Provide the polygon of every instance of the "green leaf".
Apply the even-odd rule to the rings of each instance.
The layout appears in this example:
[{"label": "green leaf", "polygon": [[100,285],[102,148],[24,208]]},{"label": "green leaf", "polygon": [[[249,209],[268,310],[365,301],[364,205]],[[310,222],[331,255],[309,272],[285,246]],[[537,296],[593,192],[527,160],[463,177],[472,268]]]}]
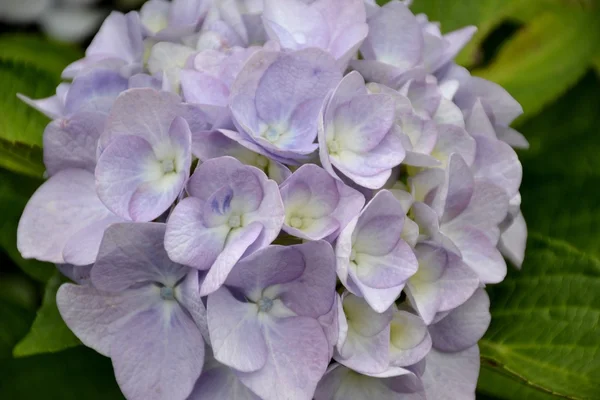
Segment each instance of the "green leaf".
[{"label": "green leaf", "polygon": [[85,347],[80,347],[52,354],[47,354],[3,361],[0,365],[0,399],[31,400],[37,400],[41,398],[45,400],[118,400],[124,398],[119,389],[114,378],[110,360]]},{"label": "green leaf", "polygon": [[592,62],[597,74],[600,75],[600,51],[598,51]]},{"label": "green leaf", "polygon": [[504,373],[494,366],[484,362],[481,367],[478,385],[478,400],[488,399],[503,400],[523,399],[532,400],[558,400],[560,397],[528,384],[527,382],[520,380],[513,376]]},{"label": "green leaf", "polygon": [[465,0],[459,1],[437,0],[415,0],[411,8],[414,13],[425,13],[431,21],[441,21],[442,32],[447,32],[471,25],[477,26],[478,30],[471,41],[457,57],[457,62],[462,65],[473,66],[479,61],[481,44],[492,31],[504,21],[509,20],[524,23],[544,12],[551,11],[556,12],[573,11],[587,12],[594,7],[593,0],[537,0],[533,1],[513,0]]},{"label": "green leaf", "polygon": [[[519,128],[531,142],[531,149],[521,154],[525,178],[521,190],[523,201],[522,207],[530,232],[530,238],[522,271],[511,270],[503,283],[487,287],[491,300],[492,323],[480,346],[483,360],[496,367],[493,371],[504,375],[504,393],[524,393],[533,390],[575,399],[596,399],[600,389],[600,358],[596,356],[600,351],[600,250],[598,244],[600,221],[600,162],[597,156],[600,150],[600,139],[597,134],[600,118],[599,79],[593,74],[588,74],[584,80],[548,109]],[[500,378],[483,374],[479,389],[496,396],[503,392],[493,386]],[[524,396],[510,397],[503,398],[530,398]]]},{"label": "green leaf", "polygon": [[524,175],[521,191],[523,200],[522,209],[530,228],[543,235],[562,240],[583,251],[600,257],[600,247],[598,243],[600,220],[600,173],[600,138],[597,133],[600,122],[600,96],[600,78],[590,72],[579,84],[541,114],[519,127],[531,143],[530,149],[519,153],[523,165]]},{"label": "green leaf", "polygon": [[[27,332],[34,318],[34,313],[7,301],[0,301],[0,365],[4,364],[6,358],[10,358],[12,354],[12,350],[14,346]],[[0,381],[0,386],[2,385],[3,377]],[[11,398],[9,397],[4,397],[0,395],[0,398]]]},{"label": "green leaf", "polygon": [[45,170],[42,160],[42,137],[44,129],[50,120],[24,103],[16,97],[18,92],[33,98],[42,98],[54,95],[56,86],[61,82],[60,73],[67,65],[81,56],[81,51],[73,47],[43,39],[37,36],[17,34],[0,35],[0,80],[3,86],[0,96],[0,108],[3,112],[3,116],[0,120],[0,166],[19,173],[41,178]]},{"label": "green leaf", "polygon": [[3,111],[3,116],[0,120],[0,166],[21,173],[41,178],[45,170],[42,159],[42,136],[49,119],[27,105],[17,98],[16,94],[21,93],[34,98],[43,98],[54,94],[59,79],[43,70],[19,62],[0,60],[0,81],[3,85],[3,89],[0,95],[0,107]]},{"label": "green leaf", "polygon": [[600,296],[600,261],[561,241],[545,237],[534,232],[530,232],[529,248],[522,272],[512,271],[503,283],[490,289],[491,307],[493,322],[485,337],[480,343],[482,357],[500,365],[506,372],[548,391],[573,398],[592,399],[600,392],[600,358],[596,357],[600,347]]},{"label": "green leaf", "polygon": [[6,60],[34,67],[39,70],[44,70],[51,74],[56,79],[61,75],[62,71],[67,65],[83,56],[82,52],[78,47],[71,45],[53,41],[38,35],[26,34],[4,34],[0,36],[0,60]]},{"label": "green leaf", "polygon": [[[3,273],[0,278],[0,301],[7,302],[29,311],[35,312],[39,305],[39,299],[37,293],[37,285],[23,274],[13,273]],[[1,257],[0,261],[5,261]]]},{"label": "green leaf", "polygon": [[20,217],[27,202],[35,190],[43,182],[39,180],[17,175],[0,169],[0,208],[2,211],[2,217],[0,220],[0,248],[5,251],[10,258],[24,271],[33,278],[41,282],[45,282],[51,277],[55,270],[54,265],[34,260],[26,260],[22,258],[16,246],[16,242],[17,228]]},{"label": "green leaf", "polygon": [[505,43],[494,61],[488,67],[474,72],[475,74],[499,84],[509,91],[522,105],[526,116],[532,116],[541,110],[544,106],[558,97],[579,80],[587,70],[598,47],[600,34],[600,13],[583,10],[564,9],[560,11],[549,11],[541,13]]},{"label": "green leaf", "polygon": [[64,281],[61,276],[58,270],[48,282],[46,286],[42,305],[37,314],[30,331],[16,346],[13,353],[16,357],[20,357],[33,355],[41,353],[54,352],[81,345],[81,341],[73,334],[63,321],[56,304],[56,294],[59,287]]}]

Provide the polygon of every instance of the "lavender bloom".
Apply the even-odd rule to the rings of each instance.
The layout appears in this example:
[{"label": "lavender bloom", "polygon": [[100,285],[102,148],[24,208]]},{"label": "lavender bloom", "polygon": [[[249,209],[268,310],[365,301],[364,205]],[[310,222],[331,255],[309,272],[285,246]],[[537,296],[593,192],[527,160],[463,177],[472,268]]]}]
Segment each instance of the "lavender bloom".
[{"label": "lavender bloom", "polygon": [[364,300],[347,293],[343,298],[343,309],[338,313],[340,332],[334,356],[336,361],[360,373],[371,375],[382,375],[393,376],[407,373],[405,368],[415,365],[424,358],[431,349],[432,341],[426,325],[421,318],[407,311],[400,310],[393,306],[381,313],[376,313]]},{"label": "lavender bloom", "polygon": [[229,102],[234,121],[240,132],[232,132],[231,138],[251,149],[282,162],[293,163],[300,159],[305,159],[319,147],[314,141],[317,134],[317,116],[326,95],[340,80],[341,76],[332,57],[322,50],[311,48],[287,53],[274,52],[264,50],[256,53],[249,59],[237,77],[232,87]]},{"label": "lavender bloom", "polygon": [[341,304],[342,310],[338,313],[340,332],[334,355],[336,361],[358,372],[370,374],[377,374],[386,371],[390,365],[390,326],[393,316],[393,311],[391,307],[379,313],[374,311],[365,300],[348,293],[343,296]]},{"label": "lavender bloom", "polygon": [[453,155],[450,160],[441,186],[433,191],[427,189],[431,184],[428,172],[419,174],[412,179],[413,186],[418,187],[414,191],[422,193],[423,199],[433,208],[415,204],[415,220],[433,240],[461,256],[464,262],[478,274],[482,283],[498,283],[506,276],[506,264],[496,247],[500,234],[498,226],[506,216],[508,208],[508,199],[504,191],[497,186],[485,181],[475,181],[470,169],[459,155]]},{"label": "lavender bloom", "polygon": [[337,270],[339,278],[349,291],[365,299],[370,306],[378,312],[383,312],[389,308],[399,296],[406,282],[417,270],[417,260],[412,250],[406,242],[401,238],[405,216],[405,212],[401,205],[389,191],[382,190],[368,203],[359,216],[354,218],[341,232],[336,243]]},{"label": "lavender bloom", "polygon": [[56,263],[61,272],[79,284],[64,284],[58,292],[58,307],[67,324],[84,343],[112,359],[119,386],[128,399],[336,400],[474,399],[479,366],[478,342],[490,324],[489,299],[481,286],[502,281],[507,271],[503,254],[519,267],[524,255],[527,227],[520,211],[522,167],[512,147],[527,147],[526,139],[508,126],[523,110],[500,86],[473,76],[451,61],[475,32],[473,26],[442,35],[438,24],[408,10],[409,1],[393,0],[381,8],[372,0],[149,0],[139,12],[110,14],[82,59],[67,67],[62,75],[73,81],[59,85],[54,96],[41,100],[21,99],[53,119],[44,132],[44,160],[49,178],[32,196],[18,225],[17,244],[23,256]]},{"label": "lavender bloom", "polygon": [[325,331],[317,319],[330,311],[335,301],[335,278],[334,255],[331,247],[327,242],[317,241],[295,246],[270,246],[240,261],[230,274],[225,286],[208,296],[208,325],[215,358],[221,362],[233,368],[237,377],[259,397],[266,400],[286,398],[291,399],[311,399],[318,381],[324,375],[329,359],[329,344]]},{"label": "lavender bloom", "polygon": [[438,313],[449,311],[464,303],[475,291],[479,286],[479,280],[477,274],[464,264],[459,256],[439,246],[426,243],[419,243],[415,249],[419,265],[417,273],[410,278],[407,284],[407,295],[411,303],[426,323],[430,324]]},{"label": "lavender bloom", "polygon": [[395,123],[395,99],[387,94],[368,94],[362,78],[357,72],[350,72],[339,84],[324,106],[319,117],[319,154],[323,166],[332,176],[337,177],[334,167],[357,184],[372,189],[381,188],[391,175],[391,169],[401,163],[405,155],[400,136],[399,128]]},{"label": "lavender bloom", "polygon": [[124,223],[111,226],[103,239],[98,259],[91,272],[92,286],[65,284],[57,292],[57,303],[63,319],[85,345],[112,359],[118,384],[128,399],[186,399],[201,372],[204,358],[204,343],[201,331],[206,322],[205,309],[197,294],[198,278],[196,271],[174,263],[168,258],[162,244],[165,230],[164,224],[148,223]]},{"label": "lavender bloom", "polygon": [[187,184],[187,193],[191,196],[182,200],[174,209],[169,219],[165,241],[165,247],[169,255],[174,261],[202,270],[209,270],[200,289],[203,296],[215,291],[221,286],[236,263],[240,258],[270,244],[278,235],[284,219],[284,209],[277,185],[256,168],[244,165],[232,157],[221,157],[209,160],[199,165]]},{"label": "lavender bloom", "polygon": [[[191,133],[188,123],[182,116],[185,112],[178,96],[165,92],[159,92],[152,89],[131,89],[117,99],[108,120],[106,129],[101,137],[100,152],[95,172],[98,194],[107,207],[123,218],[138,221],[149,221],[159,216],[171,205],[181,192],[188,177],[191,163]],[[149,130],[148,123],[154,124]]]},{"label": "lavender bloom", "polygon": [[266,0],[263,17],[266,30],[270,38],[278,41],[283,48],[293,50],[314,47],[329,51],[336,60],[341,70],[345,69],[349,61],[356,53],[362,42],[367,35],[369,28],[366,22],[366,14],[364,5],[362,0],[318,0],[310,3],[300,0]]},{"label": "lavender bloom", "polygon": [[435,73],[442,85],[449,82],[456,86],[456,90],[453,101],[464,113],[467,118],[476,102],[480,101],[499,139],[516,148],[528,148],[529,144],[521,134],[508,126],[523,112],[522,106],[504,89],[495,83],[478,77],[474,77],[464,68],[451,63]]},{"label": "lavender bloom", "polygon": [[307,240],[334,239],[339,233],[352,219],[358,215],[364,204],[364,197],[357,191],[351,188],[340,181],[332,177],[324,169],[312,164],[308,164],[301,167],[288,178],[280,187],[286,214],[283,230],[290,234]]}]

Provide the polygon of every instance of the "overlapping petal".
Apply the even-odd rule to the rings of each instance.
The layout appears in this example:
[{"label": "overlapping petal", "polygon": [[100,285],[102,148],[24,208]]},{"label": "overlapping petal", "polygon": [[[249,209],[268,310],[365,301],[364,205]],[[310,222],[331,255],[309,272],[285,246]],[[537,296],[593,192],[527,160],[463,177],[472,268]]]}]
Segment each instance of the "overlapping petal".
[{"label": "overlapping petal", "polygon": [[244,254],[248,254],[270,244],[278,234],[283,222],[284,216],[282,200],[276,183],[268,179],[263,172],[253,167],[246,166],[232,157],[221,157],[206,161],[198,166],[187,186],[187,192],[191,195],[176,206],[169,218],[165,246],[169,255],[174,261],[203,270],[209,270],[201,289],[203,295],[213,292],[224,282],[234,265]]},{"label": "overlapping petal", "polygon": [[240,131],[233,139],[244,145],[246,139],[277,160],[290,162],[304,158],[318,148],[314,143],[317,133],[317,114],[326,95],[341,79],[341,75],[335,64],[335,60],[323,50],[311,48],[286,53],[261,50],[252,56],[238,75],[231,89],[229,103],[236,125]]},{"label": "overlapping petal", "polygon": [[286,219],[283,229],[290,234],[304,239],[315,240],[326,238],[333,239],[360,211],[365,202],[362,194],[329,175],[324,169],[312,164],[308,164],[301,167],[289,178],[281,184],[280,189],[286,212]]},{"label": "overlapping petal", "polygon": [[[208,296],[208,324],[217,360],[234,368],[235,373],[242,383],[263,399],[277,399],[283,397],[294,399],[309,399],[314,392],[318,381],[324,373],[329,359],[329,345],[328,338],[318,318],[329,313],[335,301],[335,279],[333,250],[327,242],[319,241],[289,247],[271,246],[259,251],[239,262],[222,288]],[[230,314],[226,319],[221,318],[224,312]]]},{"label": "overlapping petal", "polygon": [[417,260],[411,248],[401,237],[405,214],[401,204],[388,190],[382,190],[376,194],[357,218],[342,231],[336,243],[336,251],[338,275],[347,288],[356,295],[363,297],[376,311],[381,312],[387,309],[398,297],[409,277],[417,271]]},{"label": "overlapping petal", "polygon": [[356,72],[350,72],[339,84],[324,106],[319,117],[319,151],[321,162],[326,170],[335,177],[338,177],[334,167],[357,184],[372,189],[377,189],[383,186],[391,175],[391,169],[401,163],[404,158],[405,153],[400,136],[396,133],[399,128],[394,124],[396,108],[394,98],[386,94],[368,94],[363,78]]}]

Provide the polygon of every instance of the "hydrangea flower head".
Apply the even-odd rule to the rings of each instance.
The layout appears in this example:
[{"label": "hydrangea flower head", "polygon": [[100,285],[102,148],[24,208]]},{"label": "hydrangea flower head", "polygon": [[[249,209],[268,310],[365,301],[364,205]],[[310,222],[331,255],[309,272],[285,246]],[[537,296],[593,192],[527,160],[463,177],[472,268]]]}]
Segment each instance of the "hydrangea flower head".
[{"label": "hydrangea flower head", "polygon": [[211,400],[474,399],[479,369],[478,341],[490,325],[489,299],[483,286],[500,282],[507,273],[505,257],[518,267],[523,260],[527,230],[520,208],[522,168],[513,147],[527,147],[527,141],[509,125],[523,110],[502,87],[471,75],[452,61],[474,32],[473,26],[445,34],[424,15],[413,15],[406,1],[393,0],[382,6],[357,0],[151,0],[138,12],[110,14],[82,58],[66,68],[62,76],[72,81],[59,85],[54,96],[38,100],[20,98],[52,119],[44,133],[44,159],[48,178],[28,202],[18,227],[18,247],[24,257],[53,262],[73,282],[62,285],[56,298],[62,318],[84,344],[111,358],[118,383],[128,400]]}]

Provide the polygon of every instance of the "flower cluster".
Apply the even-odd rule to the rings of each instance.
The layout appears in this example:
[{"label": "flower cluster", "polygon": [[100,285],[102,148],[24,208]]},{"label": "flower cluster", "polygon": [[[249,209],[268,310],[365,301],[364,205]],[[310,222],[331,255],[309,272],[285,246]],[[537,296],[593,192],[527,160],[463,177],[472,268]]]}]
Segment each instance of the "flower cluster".
[{"label": "flower cluster", "polygon": [[519,210],[522,168],[513,147],[527,147],[527,141],[508,125],[523,111],[517,102],[497,84],[472,76],[452,60],[475,32],[473,26],[445,34],[424,15],[413,15],[405,2],[394,0],[383,6],[361,0],[149,0],[139,12],[110,14],[81,60],[67,67],[54,97],[25,101],[54,119],[44,131],[44,158],[49,178],[30,199],[18,227],[18,246],[23,256],[55,263],[73,282],[62,285],[56,300],[63,319],[84,344],[112,359],[117,380],[127,399],[327,400],[332,399],[473,399],[479,370],[478,342],[490,324],[489,301],[483,286],[502,281],[507,268],[503,255],[520,267],[528,230]]}]

